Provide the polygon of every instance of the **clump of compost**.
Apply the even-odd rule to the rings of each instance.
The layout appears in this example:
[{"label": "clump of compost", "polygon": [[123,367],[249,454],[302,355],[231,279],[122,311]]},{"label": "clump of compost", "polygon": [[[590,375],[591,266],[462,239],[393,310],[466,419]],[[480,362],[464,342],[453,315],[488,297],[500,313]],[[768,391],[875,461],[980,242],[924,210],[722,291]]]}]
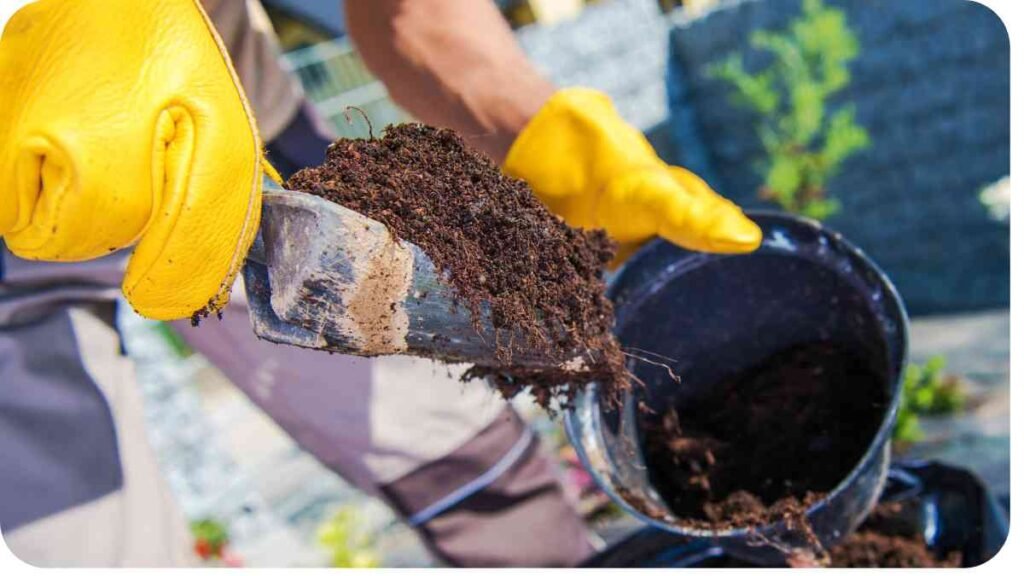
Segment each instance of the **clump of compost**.
[{"label": "clump of compost", "polygon": [[906,504],[901,502],[889,502],[878,505],[857,531],[829,550],[833,567],[923,568],[960,567],[964,558],[960,551],[952,551],[945,554],[930,550],[916,522],[906,522],[902,511]]},{"label": "clump of compost", "polygon": [[884,380],[866,366],[861,357],[829,342],[815,342],[794,347],[769,357],[761,363],[709,388],[705,397],[678,404],[645,424],[645,450],[652,483],[686,527],[716,530],[751,527],[783,521],[799,530],[809,531],[805,510],[837,486],[863,456],[880,424],[886,399]]},{"label": "clump of compost", "polygon": [[[366,140],[341,139],[329,147],[324,165],[300,171],[287,181],[286,188],[312,193],[385,224],[395,236],[419,246],[430,258],[479,326],[486,306],[493,326],[517,337],[495,344],[501,366],[475,366],[464,377],[490,376],[507,398],[527,388],[544,408],[568,401],[581,386],[593,380],[618,391],[629,385],[621,351],[612,334],[613,307],[604,294],[603,272],[614,253],[614,245],[603,232],[571,228],[548,211],[535,197],[526,183],[505,176],[491,161],[465,144],[453,131],[416,124],[389,126],[380,137]],[[516,366],[510,359],[517,348],[560,360],[582,358],[581,362],[553,362],[550,369]]]},{"label": "clump of compost", "polygon": [[[964,554],[958,549],[949,550],[931,549],[924,538],[918,521],[919,511],[908,516],[903,508],[919,506],[921,502],[914,500],[879,503],[859,528],[840,542],[829,547],[828,552],[830,560],[828,567],[837,568],[951,568],[963,566]],[[712,567],[749,568],[758,566],[741,559],[726,556],[716,561]]]}]

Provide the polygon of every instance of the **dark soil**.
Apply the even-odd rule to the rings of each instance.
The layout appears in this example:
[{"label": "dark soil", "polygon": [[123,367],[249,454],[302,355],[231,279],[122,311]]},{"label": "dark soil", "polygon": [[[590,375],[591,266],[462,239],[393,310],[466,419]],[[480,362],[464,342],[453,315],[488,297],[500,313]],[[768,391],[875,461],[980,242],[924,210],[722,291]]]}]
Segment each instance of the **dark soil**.
[{"label": "dark soil", "polygon": [[[339,140],[329,147],[324,165],[300,171],[287,181],[287,188],[310,192],[382,222],[399,238],[422,247],[481,325],[484,304],[489,304],[491,324],[519,335],[517,340],[494,345],[502,367],[476,366],[465,377],[492,376],[506,398],[528,388],[544,408],[568,401],[579,387],[595,379],[618,391],[629,385],[621,351],[611,333],[613,310],[604,293],[603,273],[614,252],[614,245],[603,232],[577,230],[566,225],[543,206],[524,182],[505,177],[491,161],[467,146],[453,131],[416,124],[389,126],[381,137],[365,140]],[[514,349],[530,349],[562,362],[581,354],[588,359],[582,370],[553,369],[539,372],[512,365],[509,359]]]},{"label": "dark soil", "polygon": [[645,425],[645,452],[653,484],[686,527],[717,530],[750,527],[784,520],[798,528],[806,523],[805,509],[836,487],[863,456],[880,424],[886,397],[883,379],[865,367],[858,357],[829,342],[816,342],[785,350],[728,380],[706,388],[711,392],[702,399],[679,405]]},{"label": "dark soil", "polygon": [[929,549],[916,526],[902,522],[899,517],[901,503],[886,503],[878,506],[861,527],[842,542],[829,550],[833,567],[887,567],[894,568],[927,567],[958,567],[962,565],[962,555],[958,552],[951,552],[943,557]]},{"label": "dark soil", "polygon": [[[844,541],[829,548],[830,563],[826,566],[839,568],[876,567],[961,567],[963,563],[963,553],[955,550],[947,552],[929,549],[921,534],[920,509],[920,502],[915,500],[896,502],[884,502],[879,504],[855,533],[848,536]],[[699,563],[700,568],[752,568],[765,567],[731,555],[721,555]],[[827,564],[793,562],[790,558],[790,566],[821,567]],[[590,566],[612,566],[604,553],[597,558],[602,562]],[[623,550],[627,561],[636,561],[637,557]],[[687,545],[688,539],[677,539],[675,545]],[[647,539],[664,542],[665,535]],[[642,557],[645,561],[660,551]],[[664,550],[663,544],[652,549],[659,551]],[[638,543],[636,547],[642,549],[643,545]],[[640,502],[640,511],[645,506]]]},{"label": "dark soil", "polygon": [[959,567],[962,559],[959,553],[953,553],[941,560],[929,550],[923,538],[919,536],[912,538],[893,537],[873,532],[856,532],[848,537],[843,543],[830,549],[831,567],[869,567],[894,568]]}]

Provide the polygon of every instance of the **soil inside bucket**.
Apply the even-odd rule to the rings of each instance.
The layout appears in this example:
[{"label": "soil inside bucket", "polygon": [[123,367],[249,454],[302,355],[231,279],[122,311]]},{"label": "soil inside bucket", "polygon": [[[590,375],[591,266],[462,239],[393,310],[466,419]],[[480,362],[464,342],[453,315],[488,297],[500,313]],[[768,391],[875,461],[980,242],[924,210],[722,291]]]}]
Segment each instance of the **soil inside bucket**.
[{"label": "soil inside bucket", "polygon": [[[480,327],[484,304],[489,306],[491,324],[518,335],[518,340],[496,344],[500,367],[476,366],[467,373],[466,378],[490,376],[507,398],[527,388],[544,408],[567,402],[582,385],[595,380],[618,391],[629,385],[621,351],[612,333],[613,307],[604,294],[603,273],[614,252],[614,245],[603,232],[571,228],[547,210],[524,182],[508,178],[489,159],[467,146],[453,131],[416,124],[390,125],[380,137],[366,140],[339,140],[329,147],[324,165],[298,172],[285,185],[289,189],[309,192],[358,212],[386,225],[396,237],[418,245],[440,270]],[[511,362],[511,352],[518,347],[562,360],[582,355],[583,363],[565,367],[554,361],[550,370],[526,369]]]},{"label": "soil inside bucket", "polygon": [[645,423],[645,453],[653,485],[687,528],[716,530],[751,527],[783,520],[808,530],[804,514],[807,508],[838,485],[866,452],[881,423],[887,401],[883,377],[869,369],[860,356],[830,341],[803,344],[775,354],[754,367],[708,388],[707,396],[682,403]]}]

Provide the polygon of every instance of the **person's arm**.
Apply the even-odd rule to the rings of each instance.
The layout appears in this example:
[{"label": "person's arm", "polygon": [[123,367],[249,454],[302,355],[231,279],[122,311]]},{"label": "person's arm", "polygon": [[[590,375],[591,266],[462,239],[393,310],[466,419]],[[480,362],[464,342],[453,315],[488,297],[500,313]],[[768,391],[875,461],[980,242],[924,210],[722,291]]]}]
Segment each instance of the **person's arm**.
[{"label": "person's arm", "polygon": [[349,32],[368,68],[386,84],[392,97],[398,104],[425,123],[453,128],[498,163],[502,162],[515,138],[555,91],[555,87],[536,70],[519,47],[512,32],[493,2],[489,0],[376,0],[345,2]]}]

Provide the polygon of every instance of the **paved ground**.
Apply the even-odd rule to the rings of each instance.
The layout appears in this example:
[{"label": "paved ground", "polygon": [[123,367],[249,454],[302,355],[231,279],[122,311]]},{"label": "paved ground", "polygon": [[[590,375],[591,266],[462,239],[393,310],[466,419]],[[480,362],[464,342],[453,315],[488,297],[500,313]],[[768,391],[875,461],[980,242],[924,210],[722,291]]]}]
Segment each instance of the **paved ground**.
[{"label": "paved ground", "polygon": [[937,459],[970,469],[983,478],[997,497],[1005,499],[1009,497],[1010,349],[1010,322],[1008,310],[984,313],[913,321],[911,329],[911,360],[920,362],[935,354],[944,355],[947,361],[947,371],[967,378],[970,397],[968,413],[954,417],[929,419],[922,423],[927,439],[913,447],[905,456],[927,459]]}]

